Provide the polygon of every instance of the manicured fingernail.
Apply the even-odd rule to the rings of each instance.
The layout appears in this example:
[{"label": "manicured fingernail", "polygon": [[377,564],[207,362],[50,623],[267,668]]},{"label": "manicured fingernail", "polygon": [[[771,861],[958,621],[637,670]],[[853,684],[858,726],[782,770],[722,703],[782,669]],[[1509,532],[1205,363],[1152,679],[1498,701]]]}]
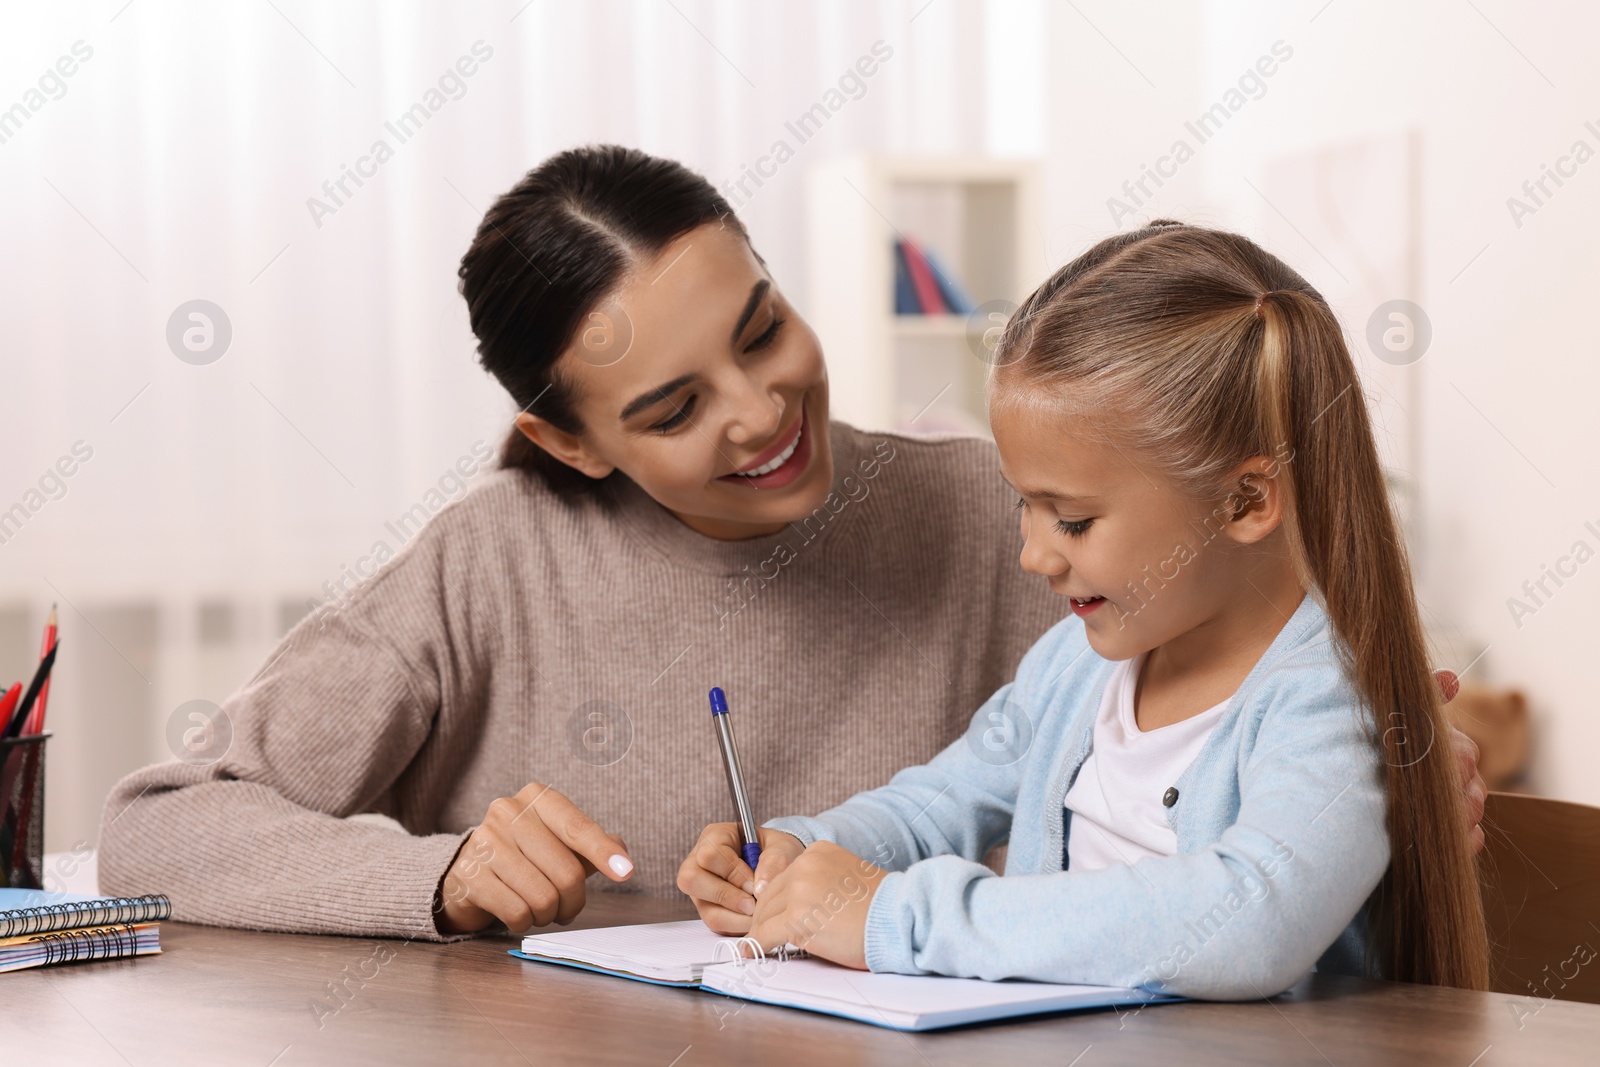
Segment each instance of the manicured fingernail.
[{"label": "manicured fingernail", "polygon": [[755,890],[754,884],[748,880],[741,887],[745,892],[753,894]]},{"label": "manicured fingernail", "polygon": [[759,895],[769,883],[765,878],[755,884],[751,891],[753,895]]},{"label": "manicured fingernail", "polygon": [[620,877],[624,877],[631,873],[633,869],[633,864],[627,857],[620,854],[612,856],[609,861],[609,867]]},{"label": "manicured fingernail", "polygon": [[755,908],[755,901],[748,898],[740,900],[740,910],[747,915],[753,915]]}]

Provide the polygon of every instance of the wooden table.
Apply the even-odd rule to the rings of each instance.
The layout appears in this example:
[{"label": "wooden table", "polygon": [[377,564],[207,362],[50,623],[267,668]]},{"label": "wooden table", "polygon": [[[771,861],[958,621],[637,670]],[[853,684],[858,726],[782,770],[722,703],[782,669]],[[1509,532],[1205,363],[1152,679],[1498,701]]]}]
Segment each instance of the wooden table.
[{"label": "wooden table", "polygon": [[[1313,974],[1271,1002],[1151,1005],[1136,1013],[1102,1010],[910,1035],[813,1014],[520,961],[505,954],[517,939],[507,936],[450,944],[241,932],[166,922],[161,956],[73,965],[0,975],[0,1064],[52,1065],[243,1064],[253,1067],[379,1063],[732,1065],[997,1063],[1089,1067],[1111,1064],[1441,1064],[1457,1066],[1600,1063],[1600,1007]],[[687,903],[598,894],[573,928],[693,917]]]}]

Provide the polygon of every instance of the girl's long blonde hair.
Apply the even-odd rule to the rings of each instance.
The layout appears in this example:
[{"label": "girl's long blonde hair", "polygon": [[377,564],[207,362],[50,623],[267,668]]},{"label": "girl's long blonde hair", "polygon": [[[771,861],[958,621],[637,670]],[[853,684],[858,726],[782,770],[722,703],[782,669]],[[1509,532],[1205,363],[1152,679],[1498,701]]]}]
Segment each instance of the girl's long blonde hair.
[{"label": "girl's long blonde hair", "polygon": [[1108,412],[1138,450],[1189,491],[1218,498],[1237,488],[1223,483],[1242,461],[1256,456],[1290,458],[1278,467],[1286,503],[1283,525],[1295,567],[1326,609],[1385,761],[1390,867],[1367,904],[1368,942],[1387,978],[1483,990],[1488,986],[1487,942],[1480,894],[1448,730],[1430,667],[1403,541],[1390,502],[1358,376],[1337,321],[1325,300],[1296,272],[1243,236],[1160,220],[1145,228],[1107,238],[1057,272],[1013,315],[994,354],[1000,384],[1046,386],[1080,411]]}]

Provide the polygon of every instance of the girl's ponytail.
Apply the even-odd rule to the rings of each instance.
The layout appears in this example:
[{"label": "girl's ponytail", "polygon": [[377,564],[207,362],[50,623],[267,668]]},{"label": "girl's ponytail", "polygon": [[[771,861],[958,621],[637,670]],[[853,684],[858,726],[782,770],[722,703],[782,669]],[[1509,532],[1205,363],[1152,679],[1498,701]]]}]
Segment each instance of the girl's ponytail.
[{"label": "girl's ponytail", "polygon": [[1332,311],[1314,291],[1289,289],[1267,292],[1260,304],[1260,420],[1275,442],[1292,448],[1293,461],[1284,465],[1289,508],[1284,526],[1295,557],[1339,635],[1349,671],[1366,698],[1387,779],[1390,867],[1367,907],[1374,944],[1382,954],[1383,974],[1394,979],[1486,990],[1488,971],[1484,917],[1448,732],[1417,611],[1406,552],[1388,495],[1360,385]]}]

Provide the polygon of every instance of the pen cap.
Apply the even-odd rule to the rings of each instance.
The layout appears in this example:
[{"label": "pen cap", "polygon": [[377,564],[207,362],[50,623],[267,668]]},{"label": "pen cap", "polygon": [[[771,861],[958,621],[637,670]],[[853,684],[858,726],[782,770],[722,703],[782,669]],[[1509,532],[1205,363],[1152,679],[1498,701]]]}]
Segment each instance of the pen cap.
[{"label": "pen cap", "polygon": [[724,692],[720,687],[714,687],[710,690],[709,697],[712,716],[728,714],[728,707]]}]

